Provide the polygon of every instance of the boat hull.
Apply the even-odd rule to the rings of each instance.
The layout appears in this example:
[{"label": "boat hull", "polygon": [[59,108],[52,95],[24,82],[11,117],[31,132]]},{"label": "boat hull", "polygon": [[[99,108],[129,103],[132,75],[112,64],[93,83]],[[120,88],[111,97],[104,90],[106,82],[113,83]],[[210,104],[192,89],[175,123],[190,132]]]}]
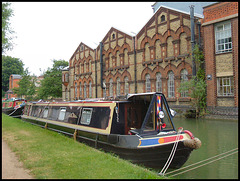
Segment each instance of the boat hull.
[{"label": "boat hull", "polygon": [[[26,121],[38,126],[62,133],[69,136],[74,137],[78,141],[86,144],[90,146],[104,151],[113,153],[121,158],[129,161],[135,164],[142,165],[147,167],[160,169],[164,166],[170,154],[173,147],[173,143],[162,145],[155,146],[151,147],[139,147],[137,146],[139,142],[139,137],[132,135],[106,135],[84,131],[85,130],[76,130],[76,128],[70,126],[68,127],[64,127],[60,125],[47,122],[43,122],[39,120],[35,119],[27,119],[22,116],[22,120]],[[175,155],[169,167],[170,168],[180,168],[188,159],[193,149],[184,146],[183,141],[179,141],[176,151]]]},{"label": "boat hull", "polygon": [[4,108],[3,107],[2,112],[12,117],[19,118],[21,118],[22,113],[23,115],[24,106],[22,106],[16,109],[12,108]]}]

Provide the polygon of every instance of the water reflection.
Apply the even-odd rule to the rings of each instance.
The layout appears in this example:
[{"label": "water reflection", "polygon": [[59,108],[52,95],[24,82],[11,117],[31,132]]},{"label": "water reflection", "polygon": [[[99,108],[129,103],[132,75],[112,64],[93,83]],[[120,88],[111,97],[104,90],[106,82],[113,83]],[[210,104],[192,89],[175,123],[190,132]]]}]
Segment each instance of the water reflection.
[{"label": "water reflection", "polygon": [[[238,147],[238,121],[218,120],[212,120],[202,119],[202,120],[179,118],[174,118],[174,123],[176,128],[181,127],[192,132],[194,136],[199,138],[202,142],[201,148],[192,152],[189,159],[183,166],[183,167],[206,159],[228,151]],[[190,179],[228,179],[226,178],[234,179],[238,178],[238,153],[222,159],[191,171],[182,174],[173,178]]]}]

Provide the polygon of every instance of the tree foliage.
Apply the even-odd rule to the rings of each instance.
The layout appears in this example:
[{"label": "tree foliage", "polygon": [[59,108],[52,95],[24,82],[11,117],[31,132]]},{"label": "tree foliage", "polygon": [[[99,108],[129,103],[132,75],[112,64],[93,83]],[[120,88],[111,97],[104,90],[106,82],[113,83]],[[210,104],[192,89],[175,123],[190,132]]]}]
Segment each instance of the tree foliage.
[{"label": "tree foliage", "polygon": [[203,68],[204,58],[203,52],[199,49],[198,45],[195,45],[194,51],[194,57],[196,65],[196,69],[197,71],[196,76],[193,76],[191,80],[181,83],[180,86],[179,90],[180,92],[189,91],[189,95],[192,99],[191,103],[195,109],[196,111],[196,116],[197,118],[200,116],[204,115],[206,108],[206,90],[205,73]]},{"label": "tree foliage", "polygon": [[54,98],[61,97],[62,97],[62,69],[68,66],[68,62],[64,60],[53,60],[53,66],[50,70],[50,68],[45,72],[44,77],[44,78],[41,82],[41,84],[38,91],[38,98],[41,99],[46,99],[50,97]]},{"label": "tree foliage", "polygon": [[36,93],[36,88],[35,81],[36,83],[36,78],[35,76],[31,76],[28,71],[28,69],[27,68],[24,72],[23,76],[22,74],[22,79],[18,82],[19,86],[18,88],[14,88],[13,91],[14,93],[18,95],[18,97],[22,97],[23,96],[29,101],[33,100]]},{"label": "tree foliage", "polygon": [[8,50],[12,49],[12,41],[11,43],[12,37],[9,35],[11,35],[15,32],[11,29],[10,25],[10,21],[9,23],[10,17],[14,16],[13,11],[10,7],[10,3],[2,3],[2,53],[4,53]]},{"label": "tree foliage", "polygon": [[9,88],[9,78],[11,74],[17,74],[22,75],[24,70],[23,66],[24,66],[23,62],[20,59],[2,55],[2,87],[3,91],[7,91]]}]

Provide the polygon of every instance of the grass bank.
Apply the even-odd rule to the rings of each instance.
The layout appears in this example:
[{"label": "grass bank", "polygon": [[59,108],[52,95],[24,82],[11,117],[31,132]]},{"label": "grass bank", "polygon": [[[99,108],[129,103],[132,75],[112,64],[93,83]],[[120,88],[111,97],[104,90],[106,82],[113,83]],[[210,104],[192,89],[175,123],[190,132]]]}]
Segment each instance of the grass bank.
[{"label": "grass bank", "polygon": [[2,113],[2,137],[7,142],[10,147],[19,157],[20,161],[22,161],[25,167],[31,171],[32,176],[38,179],[112,179],[160,179],[156,172],[150,170],[133,164],[125,160],[123,160],[108,153],[105,153],[78,142],[70,138],[56,132],[44,129],[30,124],[19,119],[13,118]]}]

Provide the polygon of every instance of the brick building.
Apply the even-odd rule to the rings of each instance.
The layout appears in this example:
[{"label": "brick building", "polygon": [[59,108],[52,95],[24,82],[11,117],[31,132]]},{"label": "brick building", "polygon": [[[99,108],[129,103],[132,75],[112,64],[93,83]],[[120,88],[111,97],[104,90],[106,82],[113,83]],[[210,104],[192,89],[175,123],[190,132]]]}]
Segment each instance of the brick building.
[{"label": "brick building", "polygon": [[[125,95],[128,93],[138,93],[156,91],[164,93],[171,104],[184,106],[189,104],[190,99],[187,92],[181,93],[178,91],[181,81],[185,81],[191,78],[192,74],[191,45],[190,14],[185,12],[163,6],[161,6],[153,15],[141,30],[134,36],[130,34],[113,27],[109,31],[102,40],[98,47],[94,49],[83,43],[78,46],[69,61],[69,68],[62,71],[62,92],[63,100],[70,100],[101,97],[114,97],[120,95]],[[195,16],[195,37],[198,38],[199,32],[197,21],[201,20],[202,16]]]},{"label": "brick building", "polygon": [[204,38],[205,69],[207,80],[207,101],[208,109],[214,113],[226,115],[226,114],[233,115],[238,115],[238,2],[220,2],[207,6],[203,8],[204,18],[202,26]]},{"label": "brick building", "polygon": [[21,75],[13,74],[11,74],[9,78],[9,90],[7,92],[6,98],[11,99],[9,98],[16,97],[18,96],[15,94],[13,94],[13,88],[15,88],[19,87],[18,82],[22,79]]}]

